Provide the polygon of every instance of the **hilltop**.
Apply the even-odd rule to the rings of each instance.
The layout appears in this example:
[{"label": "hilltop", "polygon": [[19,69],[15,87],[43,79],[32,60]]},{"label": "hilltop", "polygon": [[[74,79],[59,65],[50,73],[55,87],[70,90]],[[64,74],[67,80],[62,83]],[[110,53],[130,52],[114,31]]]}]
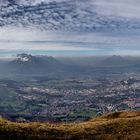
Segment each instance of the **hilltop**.
[{"label": "hilltop", "polygon": [[125,140],[135,140],[139,140],[140,138],[139,133],[140,135],[140,112],[116,112],[118,113],[113,113],[102,116],[95,119],[92,119],[86,122],[65,124],[59,124],[41,123],[37,122],[27,123],[18,123],[12,122],[2,119],[0,121],[0,134],[1,138],[0,139],[7,140],[13,140],[11,139],[18,140],[26,140],[24,139],[33,140],[37,140],[35,139],[42,140],[71,140],[75,139],[80,140],[118,140],[116,139]]}]

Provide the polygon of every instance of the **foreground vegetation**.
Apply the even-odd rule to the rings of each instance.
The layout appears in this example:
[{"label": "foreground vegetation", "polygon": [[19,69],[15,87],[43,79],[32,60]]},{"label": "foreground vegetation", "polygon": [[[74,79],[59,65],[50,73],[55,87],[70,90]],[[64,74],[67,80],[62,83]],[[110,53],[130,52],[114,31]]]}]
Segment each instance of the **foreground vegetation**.
[{"label": "foreground vegetation", "polygon": [[2,119],[0,121],[0,140],[52,140],[102,140],[139,140],[140,138],[140,112],[117,112],[119,113],[114,113],[105,115],[95,119],[80,123],[61,124],[41,123],[37,122],[27,123],[18,123],[12,122]]}]

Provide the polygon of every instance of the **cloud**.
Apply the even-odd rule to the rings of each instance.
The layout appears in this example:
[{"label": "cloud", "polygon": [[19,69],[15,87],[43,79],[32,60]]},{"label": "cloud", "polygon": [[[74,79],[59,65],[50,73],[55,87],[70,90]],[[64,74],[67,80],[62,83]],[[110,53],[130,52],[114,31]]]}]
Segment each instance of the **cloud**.
[{"label": "cloud", "polygon": [[81,33],[77,32],[52,32],[35,30],[14,28],[2,28],[4,29],[0,29],[0,46],[1,52],[3,49],[3,52],[9,50],[15,51],[16,50],[37,50],[50,50],[55,51],[53,50],[80,51],[86,50],[99,51],[119,50],[126,49],[130,50],[134,49],[139,50],[140,36],[139,38],[140,33],[136,32],[131,34],[131,30],[130,32],[114,32],[116,31],[109,33],[91,33],[85,32]]},{"label": "cloud", "polygon": [[52,2],[57,1],[55,2],[67,1],[65,0],[0,0],[0,4],[14,3],[22,5],[34,5],[38,4],[42,2],[47,2],[45,3]]},{"label": "cloud", "polygon": [[95,7],[96,5],[96,11],[101,14],[106,15],[114,16],[118,16],[130,18],[140,18],[140,14],[139,16],[140,10],[140,1],[138,0],[115,0],[117,1],[113,0],[90,0]]},{"label": "cloud", "polygon": [[[102,32],[96,32],[92,33],[86,32],[71,32],[63,31],[65,32],[51,31],[40,31],[36,29],[30,29],[11,27],[13,28],[9,28],[3,27],[5,28],[0,28],[0,56],[3,52],[3,54],[10,52],[10,53],[15,52],[19,52],[19,50],[24,51],[22,50],[33,51],[56,51],[88,51],[88,53],[93,52],[98,54],[100,52],[107,54],[112,53],[112,54],[116,52],[118,54],[131,54],[131,53],[133,49],[134,54],[139,54],[140,50],[139,43],[140,45],[140,34],[139,30],[135,31],[134,30],[126,31],[125,30],[111,31],[111,32],[103,30]],[[124,20],[129,19],[136,18],[140,18],[139,12],[140,14],[140,1],[138,0],[116,0],[118,1],[110,0],[88,0],[85,2],[91,2],[91,6],[93,10],[102,15],[108,16],[119,17],[123,17]]]}]

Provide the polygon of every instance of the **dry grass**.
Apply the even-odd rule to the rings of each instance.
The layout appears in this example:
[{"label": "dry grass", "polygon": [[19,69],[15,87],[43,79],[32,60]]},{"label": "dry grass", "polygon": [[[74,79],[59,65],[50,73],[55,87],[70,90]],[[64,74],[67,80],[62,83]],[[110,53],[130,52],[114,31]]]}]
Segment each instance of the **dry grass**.
[{"label": "dry grass", "polygon": [[91,120],[87,122],[80,123],[62,124],[39,123],[36,122],[32,123],[15,123],[5,120],[0,120],[0,140],[52,140],[140,140],[140,112],[119,112],[117,113],[107,114],[107,115]]}]

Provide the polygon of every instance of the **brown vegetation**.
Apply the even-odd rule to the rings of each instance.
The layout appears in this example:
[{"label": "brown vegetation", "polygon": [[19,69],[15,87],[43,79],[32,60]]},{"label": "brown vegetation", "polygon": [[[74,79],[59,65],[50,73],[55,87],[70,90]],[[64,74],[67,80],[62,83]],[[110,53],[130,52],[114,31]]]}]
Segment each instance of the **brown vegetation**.
[{"label": "brown vegetation", "polygon": [[118,113],[114,113],[108,114],[98,118],[90,120],[86,122],[79,123],[61,124],[40,123],[35,122],[29,123],[16,123],[1,119],[0,122],[0,140],[140,140],[140,112],[116,112]]}]

